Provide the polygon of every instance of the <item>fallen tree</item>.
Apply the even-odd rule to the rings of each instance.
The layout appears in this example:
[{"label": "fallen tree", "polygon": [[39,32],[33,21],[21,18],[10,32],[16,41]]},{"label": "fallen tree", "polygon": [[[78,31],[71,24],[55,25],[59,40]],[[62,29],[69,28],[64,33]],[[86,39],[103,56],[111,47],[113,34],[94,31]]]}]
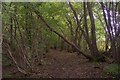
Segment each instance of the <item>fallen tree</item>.
[{"label": "fallen tree", "polygon": [[91,61],[95,61],[98,60],[97,61],[101,60],[104,61],[101,59],[96,59],[96,58],[91,55],[83,53],[76,45],[68,40],[62,35],[52,28],[47,22],[48,21],[45,21],[44,17],[41,15],[39,11],[34,8],[33,7],[34,12],[37,16],[45,25],[50,31],[54,33],[60,37],[67,43],[72,46],[81,54]]}]

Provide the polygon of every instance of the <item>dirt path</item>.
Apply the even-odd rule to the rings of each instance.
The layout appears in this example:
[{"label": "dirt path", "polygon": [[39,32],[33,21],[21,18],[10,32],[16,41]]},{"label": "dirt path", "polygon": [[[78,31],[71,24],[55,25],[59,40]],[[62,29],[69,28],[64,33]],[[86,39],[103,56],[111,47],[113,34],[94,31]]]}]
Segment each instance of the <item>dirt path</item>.
[{"label": "dirt path", "polygon": [[[73,53],[61,52],[57,50],[50,50],[50,53],[48,53],[46,59],[45,57],[44,65],[41,66],[40,64],[36,70],[40,72],[39,74],[30,76],[31,78],[35,77],[34,78],[38,77],[37,78],[43,77],[44,78],[100,78],[111,77],[102,71],[104,70],[102,70],[103,68],[106,64],[107,63],[92,63],[87,61],[87,59],[86,59],[81,55],[77,56],[79,55]],[[6,70],[5,68],[4,70]]]},{"label": "dirt path", "polygon": [[88,59],[86,59],[81,55],[77,56],[79,55],[73,53],[61,52],[57,50],[50,50],[49,56],[47,58],[50,64],[42,66],[43,67],[39,68],[43,73],[40,74],[44,74],[43,77],[63,78],[94,78],[111,77],[109,76],[105,73],[104,73],[102,69],[103,69],[103,67],[107,64],[105,63],[91,63],[86,60]]}]

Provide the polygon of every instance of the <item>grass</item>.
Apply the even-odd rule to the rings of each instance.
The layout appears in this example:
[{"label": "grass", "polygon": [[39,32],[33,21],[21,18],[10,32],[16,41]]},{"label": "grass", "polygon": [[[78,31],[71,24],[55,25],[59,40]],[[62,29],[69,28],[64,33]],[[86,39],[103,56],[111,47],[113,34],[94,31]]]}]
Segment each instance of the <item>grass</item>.
[{"label": "grass", "polygon": [[105,66],[103,70],[105,70],[103,71],[109,74],[116,75],[120,75],[120,64],[110,64],[106,66]]},{"label": "grass", "polygon": [[12,78],[13,76],[13,74],[11,73],[6,73],[2,74],[2,77],[5,78]]}]

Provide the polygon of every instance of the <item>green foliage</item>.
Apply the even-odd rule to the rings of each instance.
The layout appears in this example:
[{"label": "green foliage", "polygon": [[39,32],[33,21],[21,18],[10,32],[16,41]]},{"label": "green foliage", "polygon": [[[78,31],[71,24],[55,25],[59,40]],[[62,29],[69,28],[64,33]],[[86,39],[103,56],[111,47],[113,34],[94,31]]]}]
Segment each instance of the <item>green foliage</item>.
[{"label": "green foliage", "polygon": [[1,75],[3,76],[1,77],[6,78],[11,78],[15,76],[11,73],[5,73]]},{"label": "green foliage", "polygon": [[5,65],[10,65],[11,64],[11,60],[5,55],[2,55],[2,64]]},{"label": "green foliage", "polygon": [[120,23],[120,16],[118,16],[117,18],[117,22],[118,20]]},{"label": "green foliage", "polygon": [[107,73],[109,74],[116,75],[120,74],[120,64],[110,64],[107,66],[105,66],[103,70]]},{"label": "green foliage", "polygon": [[[57,3],[55,2],[49,3],[45,2],[47,3],[3,3],[3,13],[4,13],[2,17],[3,21],[4,25],[3,23],[4,28],[3,28],[4,31],[3,33],[7,34],[7,38],[10,35],[8,31],[6,30],[4,30],[5,28],[9,28],[7,29],[10,30],[10,16],[13,17],[16,15],[18,23],[19,26],[22,34],[25,39],[26,37],[25,41],[29,40],[28,37],[29,31],[31,34],[31,38],[35,36],[34,34],[36,34],[36,30],[38,29],[42,32],[41,33],[37,33],[45,36],[44,39],[46,41],[49,40],[49,44],[48,46],[52,44],[56,44],[58,37],[57,35],[51,34],[49,30],[45,30],[46,28],[44,24],[39,20],[38,21],[37,17],[33,12],[31,8],[33,6],[38,10],[40,11],[41,15],[43,15],[45,19],[49,24],[51,27],[55,29],[55,30],[69,39],[71,38],[70,35],[71,35],[69,26],[66,20],[66,16],[72,23],[73,28],[73,32],[74,34],[77,27],[73,12],[72,11],[68,3]],[[99,20],[96,17],[96,26],[97,42],[98,40],[97,44],[100,46],[101,42],[104,43],[102,39],[104,36],[104,30]],[[83,16],[83,3],[72,3],[73,6],[76,12],[79,16]],[[99,9],[99,5],[93,3],[93,11],[95,16],[97,16],[97,12]],[[87,20],[88,24],[88,28],[90,25],[89,18],[89,16]],[[17,29],[17,36],[19,39],[19,34]],[[102,17],[101,12],[99,13],[100,17]],[[26,29],[30,29],[28,31],[24,30]],[[81,26],[82,24],[84,22],[81,22]],[[83,46],[84,46],[84,44],[80,45]],[[15,25],[15,23],[12,24]],[[15,27],[14,25],[13,27]],[[45,43],[47,42],[43,42]]]},{"label": "green foliage", "polygon": [[[79,20],[82,19],[80,23],[80,25],[81,29],[78,28],[78,31],[77,28],[78,26],[76,22],[76,19],[72,10],[67,2],[57,3],[58,2],[54,2],[48,3],[50,2],[40,3],[14,3],[10,2],[12,3],[3,3],[2,8],[3,13],[2,16],[3,30],[3,34],[5,34],[5,38],[13,41],[16,47],[17,45],[15,44],[24,44],[27,50],[26,54],[27,53],[31,53],[27,55],[30,55],[41,54],[47,47],[48,49],[55,45],[56,46],[62,45],[62,41],[60,37],[50,31],[42,21],[43,20],[38,19],[38,17],[34,12],[33,6],[36,9],[34,10],[38,10],[39,14],[42,15],[45,20],[50,26],[53,29],[59,33],[65,38],[69,41],[73,42],[76,46],[80,47],[81,51],[90,54],[89,45],[88,47],[87,43],[83,36],[83,32],[81,32],[81,30],[82,28],[84,32],[85,31],[84,20],[84,14],[83,3],[71,3],[77,15]],[[105,25],[103,16],[101,8],[101,6],[97,4],[99,3],[91,3],[92,7],[92,10],[95,22],[96,34],[96,40],[98,48],[98,50],[104,50],[105,48],[105,34],[106,34],[104,29]],[[87,20],[86,20],[88,27],[88,34],[90,37],[89,41],[91,41],[91,27],[90,18],[87,10],[86,14]],[[11,24],[13,29],[11,31]],[[117,18],[119,22],[119,17],[117,17]],[[66,43],[64,46],[68,47],[67,46]],[[15,38],[14,40],[13,38],[14,36]],[[24,47],[23,50],[25,49]],[[12,17],[12,21],[11,19]]]}]

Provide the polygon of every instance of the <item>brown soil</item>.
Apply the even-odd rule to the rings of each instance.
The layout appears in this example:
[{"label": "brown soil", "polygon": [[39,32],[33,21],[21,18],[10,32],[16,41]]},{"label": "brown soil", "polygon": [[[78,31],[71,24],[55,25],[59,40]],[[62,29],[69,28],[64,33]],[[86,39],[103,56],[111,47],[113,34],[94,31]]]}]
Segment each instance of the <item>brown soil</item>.
[{"label": "brown soil", "polygon": [[[106,77],[109,78],[113,76],[108,75],[104,72],[103,71],[103,67],[108,64],[104,62],[99,63],[91,62],[90,62],[81,55],[78,56],[77,54],[73,53],[69,53],[64,51],[60,52],[59,50],[50,50],[49,54],[48,52],[46,58],[42,61],[43,65],[39,65],[36,69],[38,72],[39,70],[39,74],[36,74],[27,76],[27,77],[34,78],[42,78],[40,77],[45,78],[104,78]],[[17,70],[16,67],[12,66],[3,66],[3,73],[4,77],[11,77],[12,74],[12,77],[25,77],[25,75],[24,75]],[[7,76],[4,75],[6,74]]]}]

